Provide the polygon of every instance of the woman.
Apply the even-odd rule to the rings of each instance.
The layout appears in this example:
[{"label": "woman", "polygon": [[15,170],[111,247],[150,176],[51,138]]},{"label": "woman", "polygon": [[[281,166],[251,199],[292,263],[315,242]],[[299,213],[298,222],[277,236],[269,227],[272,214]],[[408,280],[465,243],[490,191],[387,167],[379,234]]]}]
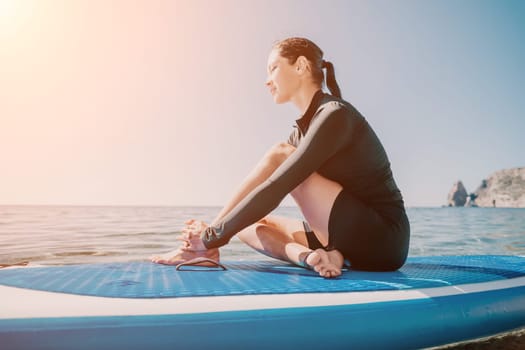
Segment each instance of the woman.
[{"label": "woman", "polygon": [[[240,186],[210,226],[200,221],[190,220],[183,231],[184,246],[164,256],[152,258],[155,263],[178,264],[194,258],[202,257],[218,260],[220,246],[227,244],[230,238],[236,234],[245,243],[264,254],[315,270],[321,276],[329,278],[339,276],[346,258],[353,268],[372,271],[389,271],[399,269],[406,260],[409,241],[409,225],[401,194],[394,181],[387,156],[379,140],[367,122],[351,104],[343,100],[335,78],[333,65],[323,60],[323,51],[307,38],[288,38],[275,44],[268,58],[268,78],[266,84],[276,104],[291,102],[303,113],[287,142],[272,147]],[[303,213],[305,221],[269,215],[289,192]],[[332,95],[321,92],[324,78],[323,68],[327,73],[327,86]]]}]

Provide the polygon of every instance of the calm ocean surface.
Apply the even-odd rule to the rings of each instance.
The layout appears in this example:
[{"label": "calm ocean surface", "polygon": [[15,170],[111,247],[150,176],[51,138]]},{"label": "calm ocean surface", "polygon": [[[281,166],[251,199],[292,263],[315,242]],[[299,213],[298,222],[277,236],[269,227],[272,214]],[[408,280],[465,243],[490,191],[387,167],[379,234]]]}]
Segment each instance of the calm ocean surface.
[{"label": "calm ocean surface", "polygon": [[[152,255],[170,251],[176,244],[175,238],[183,227],[186,220],[194,218],[209,222],[219,211],[219,207],[153,207],[55,206],[0,206],[0,265],[28,261],[32,264],[48,265],[143,260]],[[408,214],[412,228],[410,256],[435,255],[492,254],[525,255],[525,209],[481,208],[408,208]],[[244,260],[265,259],[264,255],[259,254],[242,244],[236,237],[229,245],[221,249],[222,260]],[[273,214],[302,218],[297,208],[280,206]]]}]

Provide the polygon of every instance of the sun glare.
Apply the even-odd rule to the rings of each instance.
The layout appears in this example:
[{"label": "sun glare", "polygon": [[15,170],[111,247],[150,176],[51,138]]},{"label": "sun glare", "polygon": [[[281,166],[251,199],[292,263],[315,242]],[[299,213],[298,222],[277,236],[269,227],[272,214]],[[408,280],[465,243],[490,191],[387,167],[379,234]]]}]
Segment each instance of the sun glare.
[{"label": "sun glare", "polygon": [[20,3],[16,0],[0,0],[0,19],[3,21],[8,20],[15,16],[16,12],[16,8],[19,7]]},{"label": "sun glare", "polygon": [[8,36],[16,34],[19,29],[24,25],[31,9],[30,1],[20,0],[0,0],[0,36]]}]

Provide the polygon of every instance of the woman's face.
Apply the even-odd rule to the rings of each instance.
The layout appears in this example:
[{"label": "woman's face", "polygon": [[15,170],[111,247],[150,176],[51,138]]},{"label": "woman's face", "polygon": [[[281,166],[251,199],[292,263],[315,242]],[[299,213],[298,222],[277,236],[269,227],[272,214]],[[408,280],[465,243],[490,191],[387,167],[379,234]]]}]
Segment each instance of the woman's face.
[{"label": "woman's face", "polygon": [[266,83],[274,100],[274,102],[278,104],[288,102],[298,89],[300,85],[300,81],[298,71],[296,68],[296,64],[291,65],[287,58],[280,56],[278,50],[272,50],[268,59],[268,77]]}]

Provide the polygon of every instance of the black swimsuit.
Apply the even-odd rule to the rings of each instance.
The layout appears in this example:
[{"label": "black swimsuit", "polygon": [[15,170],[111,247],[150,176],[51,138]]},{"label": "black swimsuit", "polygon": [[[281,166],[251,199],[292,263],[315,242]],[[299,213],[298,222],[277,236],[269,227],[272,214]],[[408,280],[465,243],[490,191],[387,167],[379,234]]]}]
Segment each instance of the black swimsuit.
[{"label": "black swimsuit", "polygon": [[297,127],[289,137],[288,143],[297,148],[267,180],[256,188],[225,216],[219,226],[208,229],[202,235],[205,246],[209,248],[225,245],[233,235],[264,217],[277,207],[284,197],[314,172],[342,185],[343,189],[337,197],[331,210],[329,221],[329,247],[337,249],[349,260],[353,268],[369,270],[394,270],[402,266],[407,256],[410,230],[401,194],[394,181],[387,156],[378,138],[367,122],[353,106],[345,101],[319,91],[314,96],[307,111],[297,122]]}]

